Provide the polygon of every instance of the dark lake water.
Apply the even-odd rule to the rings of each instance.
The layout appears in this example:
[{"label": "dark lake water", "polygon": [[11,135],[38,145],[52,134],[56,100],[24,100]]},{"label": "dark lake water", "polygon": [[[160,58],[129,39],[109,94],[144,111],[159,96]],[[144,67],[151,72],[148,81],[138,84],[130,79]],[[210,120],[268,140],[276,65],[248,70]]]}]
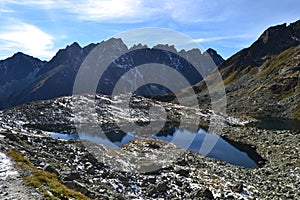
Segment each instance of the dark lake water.
[{"label": "dark lake water", "polygon": [[249,123],[248,126],[253,126],[269,130],[300,130],[300,120],[283,119],[279,118],[262,118],[257,121],[258,122]]},{"label": "dark lake water", "polygon": [[[199,129],[198,132],[192,132],[188,130],[184,130],[175,128],[169,128],[171,129],[155,135],[152,135],[149,137],[161,140],[171,142],[182,148],[190,150],[199,153],[208,157],[217,159],[223,161],[227,162],[234,165],[243,166],[247,168],[254,168],[258,167],[258,162],[263,159],[255,152],[255,150],[245,145],[223,138],[216,134],[211,134],[202,129]],[[135,138],[138,137],[131,133],[123,134],[125,133],[117,133],[111,134],[106,137],[101,137],[97,135],[83,134],[84,133],[65,134],[55,133],[51,132],[53,133],[48,133],[54,138],[63,139],[67,140],[72,139],[82,139],[91,141],[109,146],[120,146],[125,144]]]}]

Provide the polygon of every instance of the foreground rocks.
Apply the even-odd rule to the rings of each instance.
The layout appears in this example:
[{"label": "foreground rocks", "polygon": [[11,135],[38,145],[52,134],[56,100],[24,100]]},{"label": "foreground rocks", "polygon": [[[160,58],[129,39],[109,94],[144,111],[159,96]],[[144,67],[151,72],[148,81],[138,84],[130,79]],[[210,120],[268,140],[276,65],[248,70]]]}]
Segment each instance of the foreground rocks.
[{"label": "foreground rocks", "polygon": [[253,181],[263,192],[266,197],[273,199],[279,197],[286,200],[286,198],[295,199],[299,198],[300,194],[300,157],[299,159],[300,151],[299,145],[300,137],[300,131],[288,131],[284,130],[280,131],[265,131],[267,130],[245,127],[231,127],[224,130],[224,132],[220,135],[245,143],[250,144],[257,147],[257,150],[267,161],[262,168],[256,169],[256,173],[254,174]]},{"label": "foreground rocks", "polygon": [[[119,169],[113,169],[93,156],[82,142],[74,140],[67,141],[54,139],[41,132],[28,132],[24,130],[14,130],[7,127],[0,132],[4,137],[1,141],[0,147],[2,152],[14,149],[29,159],[32,164],[38,168],[57,174],[59,178],[67,187],[80,192],[93,199],[123,198],[128,199],[136,198],[149,199],[163,198],[186,199],[205,198],[212,199],[223,198],[250,199],[299,198],[300,175],[299,160],[299,149],[296,144],[300,135],[287,131],[276,132],[250,129],[253,134],[248,137],[249,128],[234,128],[234,135],[226,131],[222,134],[257,146],[259,151],[268,160],[263,167],[255,169],[246,169],[242,167],[234,166],[217,160],[206,158],[191,152],[184,152],[176,161],[153,172],[141,173],[134,173]],[[144,145],[142,149],[140,144],[138,149],[133,142],[123,147],[128,151],[152,151],[154,146],[149,143],[158,145],[163,153],[164,146],[161,141],[148,140],[138,142]],[[257,136],[262,136],[264,142],[259,142]],[[115,160],[123,157],[121,155],[114,155]],[[108,148],[101,145],[96,145],[102,148]],[[170,145],[167,149],[169,154]]]},{"label": "foreground rocks", "polygon": [[[93,199],[123,198],[128,199],[136,198],[149,199],[164,198],[191,199],[215,195],[215,197],[220,196],[227,196],[244,197],[240,192],[234,192],[231,188],[238,184],[235,179],[231,178],[227,179],[222,178],[228,176],[237,178],[235,169],[242,170],[225,163],[211,159],[207,159],[193,153],[187,152],[179,159],[170,165],[145,173],[134,173],[118,169],[113,169],[93,157],[81,141],[69,141],[57,140],[45,135],[41,136],[34,133],[29,134],[25,132],[17,133],[12,141],[11,133],[2,131],[2,133],[5,137],[1,143],[1,151],[6,152],[12,149],[22,153],[22,155],[28,158],[32,164],[38,168],[51,172],[56,173],[61,181],[69,188],[76,190]],[[151,146],[147,145],[142,149],[141,148],[135,149],[134,144],[130,144],[125,147],[127,151],[131,150],[138,151],[152,151]],[[163,149],[162,142],[153,140],[149,141],[141,141],[141,144],[156,143]],[[245,194],[255,195],[255,190],[251,187],[245,187]],[[119,159],[123,155],[115,155],[115,159]],[[108,148],[100,145],[99,148]]]}]

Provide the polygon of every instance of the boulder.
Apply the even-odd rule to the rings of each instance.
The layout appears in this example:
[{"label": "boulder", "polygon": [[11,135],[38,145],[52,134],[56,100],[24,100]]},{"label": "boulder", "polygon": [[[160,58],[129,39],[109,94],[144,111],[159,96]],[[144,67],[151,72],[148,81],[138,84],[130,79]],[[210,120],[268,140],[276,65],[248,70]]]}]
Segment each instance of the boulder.
[{"label": "boulder", "polygon": [[56,168],[49,164],[46,164],[43,169],[43,170],[47,172],[57,174],[55,175],[59,176],[59,170],[56,169]]}]

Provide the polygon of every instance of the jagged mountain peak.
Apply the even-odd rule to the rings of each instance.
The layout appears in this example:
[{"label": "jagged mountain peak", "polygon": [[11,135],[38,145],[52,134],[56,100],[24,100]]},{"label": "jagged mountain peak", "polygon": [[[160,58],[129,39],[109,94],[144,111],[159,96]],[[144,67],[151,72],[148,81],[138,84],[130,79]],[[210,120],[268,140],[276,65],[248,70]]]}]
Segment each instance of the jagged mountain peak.
[{"label": "jagged mountain peak", "polygon": [[289,39],[293,40],[297,42],[300,42],[300,20],[297,21],[289,24],[285,23],[278,25],[269,27],[268,29],[264,31],[262,35],[258,38],[258,41],[261,40],[265,43],[272,42],[273,42],[277,39]]},{"label": "jagged mountain peak", "polygon": [[67,45],[65,49],[72,49],[70,50],[82,49],[82,48],[77,42],[73,42],[71,45]]},{"label": "jagged mountain peak", "polygon": [[80,47],[81,49],[81,47],[78,42],[73,42],[71,45],[67,45],[67,47]]},{"label": "jagged mountain peak", "polygon": [[19,52],[15,53],[12,57],[32,57],[28,55],[23,53],[24,52]]},{"label": "jagged mountain peak", "polygon": [[217,52],[217,51],[211,48],[207,49],[204,53],[204,55],[207,54],[211,57],[216,65],[219,66],[224,62],[224,60]]},{"label": "jagged mountain peak", "polygon": [[[102,85],[109,91],[113,83],[127,70],[145,63],[154,63],[159,61],[167,65],[175,68],[189,77],[191,82],[195,84],[203,78],[197,73],[191,72],[192,68],[191,64],[186,61],[186,57],[196,62],[204,57],[199,49],[185,50],[178,52],[174,45],[163,44],[159,44],[150,49],[145,45],[139,44],[135,45],[129,49],[122,39],[118,38],[111,38],[96,44],[92,43],[84,47],[75,42],[58,51],[54,57],[50,61],[46,62],[38,61],[43,64],[34,64],[30,65],[26,72],[19,69],[27,65],[25,61],[18,65],[14,63],[9,63],[3,67],[9,68],[14,67],[15,69],[11,71],[9,79],[5,78],[7,75],[3,73],[3,77],[0,81],[4,84],[9,81],[14,80],[14,84],[7,87],[0,91],[0,107],[5,108],[36,100],[49,99],[60,96],[70,95],[72,92],[74,81],[77,73],[82,63],[90,52],[95,49],[100,53],[105,55],[112,56],[116,53],[122,56],[114,61],[110,69],[107,73],[108,78],[100,80]],[[11,60],[16,61],[15,57],[31,57],[18,52]],[[155,92],[167,91],[157,87],[155,87]],[[106,94],[106,90],[102,89],[97,92]],[[133,82],[128,80],[129,86],[132,87]],[[20,84],[19,81],[26,81],[26,84]],[[155,94],[152,92],[147,89],[148,94]],[[157,49],[167,50],[167,52],[159,51]],[[22,85],[22,89],[18,90],[19,85]],[[17,71],[20,76],[15,76]],[[142,51],[130,51],[140,49]]]},{"label": "jagged mountain peak", "polygon": [[66,60],[77,58],[82,56],[80,56],[83,52],[84,48],[83,48],[76,42],[74,42],[70,45],[68,45],[64,48],[59,50],[56,54],[49,62],[50,63],[57,62],[57,60],[63,60],[68,61]]},{"label": "jagged mountain peak", "polygon": [[148,48],[148,46],[146,45],[144,45],[140,43],[136,45],[135,43],[129,50],[130,50],[130,51],[144,48]]},{"label": "jagged mountain peak", "polygon": [[16,70],[27,69],[29,70],[35,68],[35,67],[39,67],[46,63],[46,61],[42,61],[39,59],[29,55],[25,54],[21,52],[18,52],[4,60],[0,60],[0,70],[4,70],[1,68],[5,68],[5,72],[10,71]]},{"label": "jagged mountain peak", "polygon": [[68,55],[70,56],[68,57],[73,56],[74,53],[78,53],[78,52],[82,51],[83,48],[76,42],[74,42],[70,45],[67,45],[65,48],[59,49],[55,56],[48,62],[54,62],[52,61],[58,58],[63,57],[64,57]]},{"label": "jagged mountain peak", "polygon": [[300,44],[299,34],[300,26],[298,28],[297,23],[288,25],[286,23],[279,25],[270,27],[265,31],[263,33],[258,39],[258,40],[251,45],[250,48],[252,48],[252,52],[258,56],[274,55],[277,54],[290,47],[293,46]]},{"label": "jagged mountain peak", "polygon": [[107,40],[103,42],[110,43],[115,43],[124,44],[123,40],[121,38],[117,38],[114,37],[110,38]]},{"label": "jagged mountain peak", "polygon": [[32,56],[26,54],[22,52],[18,52],[16,53],[4,60],[0,60],[0,64],[2,62],[8,61],[6,62],[19,60],[21,59],[25,59],[35,61],[45,62],[46,61],[41,61],[41,60]]},{"label": "jagged mountain peak", "polygon": [[209,48],[205,51],[211,55],[218,53],[217,52],[217,51],[211,48]]},{"label": "jagged mountain peak", "polygon": [[200,53],[201,54],[202,53],[200,49],[196,48],[194,48],[187,51],[189,53],[194,53],[199,54]]},{"label": "jagged mountain peak", "polygon": [[110,46],[112,48],[124,49],[128,50],[128,48],[126,44],[125,44],[121,38],[115,38],[113,37],[105,41],[102,42],[107,46]]},{"label": "jagged mountain peak", "polygon": [[155,49],[160,49],[175,53],[179,53],[178,52],[174,45],[163,44],[159,44],[152,47]]},{"label": "jagged mountain peak", "polygon": [[62,50],[64,50],[72,52],[79,51],[83,49],[77,42],[73,42],[71,45],[67,45],[65,49]]}]

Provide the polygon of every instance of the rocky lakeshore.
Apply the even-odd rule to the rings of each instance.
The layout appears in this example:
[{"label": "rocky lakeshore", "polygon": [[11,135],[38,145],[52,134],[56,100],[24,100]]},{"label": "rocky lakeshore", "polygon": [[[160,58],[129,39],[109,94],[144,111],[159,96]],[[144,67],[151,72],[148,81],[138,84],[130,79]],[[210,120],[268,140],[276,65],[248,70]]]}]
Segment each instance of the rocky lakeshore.
[{"label": "rocky lakeshore", "polygon": [[[37,102],[25,105],[1,112],[1,121],[0,132],[1,136],[0,145],[1,151],[12,160],[12,170],[18,171],[21,177],[18,181],[24,185],[30,185],[28,194],[44,195],[47,199],[75,199],[79,196],[91,199],[225,199],[296,199],[300,197],[299,189],[300,189],[299,131],[275,131],[243,126],[243,121],[236,118],[227,117],[224,122],[225,126],[219,134],[232,143],[237,142],[255,150],[261,155],[264,161],[259,164],[260,168],[248,168],[232,165],[220,160],[205,157],[199,154],[181,149],[170,143],[148,138],[138,138],[114,150],[102,144],[98,144],[83,140],[68,140],[56,139],[49,136],[49,131],[71,133],[75,130],[72,112],[72,97],[64,97],[54,100]],[[121,163],[129,151],[134,155],[152,155],[157,161],[159,167],[155,171],[139,172],[113,167],[103,160],[113,158],[117,163]],[[190,116],[192,121],[194,116],[201,116],[200,124],[206,127],[209,123],[209,117],[215,113],[208,110],[191,110],[166,103],[161,103],[165,108],[169,108],[168,119],[176,120],[178,115],[185,115]],[[39,175],[45,172],[53,174],[53,178],[66,187],[66,192],[59,194],[51,185],[43,181],[38,190],[33,188],[38,180],[45,180]],[[97,112],[103,113],[108,112],[107,101],[112,101],[103,95],[97,98]],[[147,122],[147,116],[143,110],[148,104],[158,104],[154,101],[136,98],[136,108],[142,108],[142,112],[137,112],[139,116],[144,115]],[[160,163],[162,155],[177,158],[168,163]],[[103,161],[89,150],[96,149],[106,153],[100,156]],[[130,120],[123,117],[124,110],[115,109],[123,121]],[[90,125],[94,123],[89,117],[81,115],[83,120]],[[98,119],[103,124],[110,124],[110,117]],[[15,199],[5,192],[2,198]],[[87,103],[89,98],[81,96],[81,102]],[[135,162],[128,163],[122,166],[134,167]],[[81,194],[74,193],[76,191]]]}]

